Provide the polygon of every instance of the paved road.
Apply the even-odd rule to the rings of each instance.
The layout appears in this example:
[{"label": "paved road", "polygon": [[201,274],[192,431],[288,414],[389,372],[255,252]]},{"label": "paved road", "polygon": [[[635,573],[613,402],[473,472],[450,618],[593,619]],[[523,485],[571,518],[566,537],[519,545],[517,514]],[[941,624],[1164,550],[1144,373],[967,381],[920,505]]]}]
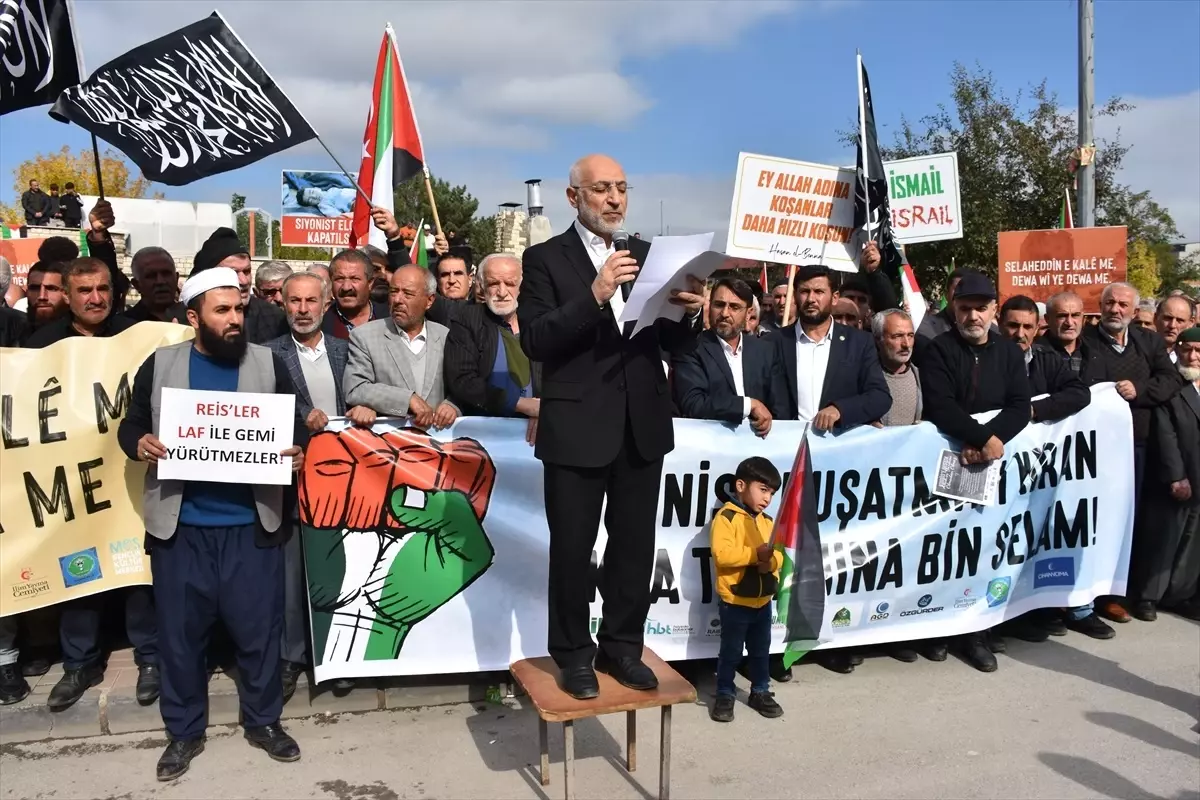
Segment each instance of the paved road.
[{"label": "paved road", "polygon": [[[1099,643],[1074,634],[1039,645],[1012,642],[997,674],[980,675],[961,662],[901,664],[885,657],[871,658],[851,676],[839,676],[812,665],[798,670],[797,680],[778,689],[787,716],[768,722],[739,705],[737,721],[724,727],[710,722],[702,705],[678,708],[674,718],[674,798],[1155,798],[1200,800],[1200,625],[1166,615],[1153,625],[1135,622],[1119,626],[1117,639]],[[459,706],[309,719],[291,726],[305,753],[299,764],[276,764],[246,745],[235,728],[214,728],[206,750],[183,779],[163,786],[153,780],[154,764],[165,741],[160,735],[129,735],[0,747],[0,798],[324,798],[340,800],[394,800],[398,798],[561,798],[561,762],[552,765],[552,784],[544,790],[536,783],[536,717],[523,708]],[[623,716],[577,724],[578,798],[651,798],[657,791],[657,717],[645,711],[640,715],[639,770],[630,776],[619,768],[624,739]],[[552,733],[552,753],[562,745],[560,735]]]}]

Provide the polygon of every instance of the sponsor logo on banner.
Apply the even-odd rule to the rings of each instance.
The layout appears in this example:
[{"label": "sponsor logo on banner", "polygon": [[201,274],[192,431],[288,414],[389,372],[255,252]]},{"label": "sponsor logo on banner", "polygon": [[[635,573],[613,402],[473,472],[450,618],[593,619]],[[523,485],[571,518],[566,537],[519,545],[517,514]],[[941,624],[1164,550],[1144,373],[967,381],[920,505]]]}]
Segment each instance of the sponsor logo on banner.
[{"label": "sponsor logo on banner", "polygon": [[1075,566],[1073,557],[1054,557],[1035,562],[1035,568],[1034,589],[1053,586],[1074,586],[1075,580]]},{"label": "sponsor logo on banner", "polygon": [[719,616],[714,616],[709,622],[705,633],[706,637],[719,637],[721,634],[721,622]]},{"label": "sponsor logo on banner", "polygon": [[919,599],[917,604],[919,608],[924,608],[930,605],[932,601],[932,595],[926,594]]},{"label": "sponsor logo on banner", "polygon": [[50,584],[48,580],[35,580],[35,573],[31,568],[28,567],[21,569],[20,576],[22,583],[12,585],[12,593],[14,598],[25,599],[34,597],[50,590]]},{"label": "sponsor logo on banner", "polygon": [[138,574],[144,571],[143,551],[144,547],[142,539],[132,537],[110,543],[109,547],[114,573],[118,575]]},{"label": "sponsor logo on banner", "polygon": [[1011,585],[1011,577],[1006,576],[1004,577],[992,579],[987,586],[988,608],[999,606],[1007,602],[1010,593]]},{"label": "sponsor logo on banner", "polygon": [[967,587],[964,591],[962,596],[956,599],[954,603],[954,607],[960,609],[972,608],[980,599],[973,594],[971,587]]},{"label": "sponsor logo on banner", "polygon": [[888,619],[890,615],[889,610],[891,606],[889,601],[880,601],[875,607],[874,611],[868,618],[868,623],[880,622]]},{"label": "sponsor logo on banner", "polygon": [[834,615],[832,619],[832,626],[835,628],[844,628],[849,627],[852,623],[852,614],[848,608],[842,607]]},{"label": "sponsor logo on banner", "polygon": [[65,587],[69,588],[103,578],[96,548],[93,547],[59,558],[60,567]]},{"label": "sponsor logo on banner", "polygon": [[932,614],[940,612],[944,610],[944,606],[932,606],[933,598],[931,594],[924,594],[917,602],[917,608],[905,610],[900,613],[900,617],[907,617],[926,614]]}]

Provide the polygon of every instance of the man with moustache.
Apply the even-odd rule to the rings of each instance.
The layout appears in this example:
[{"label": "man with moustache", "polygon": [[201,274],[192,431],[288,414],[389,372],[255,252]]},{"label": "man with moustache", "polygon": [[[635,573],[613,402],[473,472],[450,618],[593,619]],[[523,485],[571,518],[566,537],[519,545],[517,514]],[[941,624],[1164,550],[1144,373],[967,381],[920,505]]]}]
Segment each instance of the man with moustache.
[{"label": "man with moustache", "polygon": [[[782,329],[771,338],[777,350],[776,359],[783,366],[785,395],[782,418],[809,422],[817,432],[840,431],[879,420],[888,412],[892,403],[871,334],[834,322],[831,311],[839,298],[837,274],[821,264],[798,267],[794,281],[794,296],[797,306],[797,323]],[[833,671],[848,675],[863,660],[860,654],[843,648],[817,652],[820,664]]]},{"label": "man with moustache", "polygon": [[[342,387],[349,349],[347,341],[324,335],[321,325],[329,289],[319,275],[303,272],[289,274],[281,283],[280,296],[291,333],[266,344],[282,360],[295,391],[297,412],[311,433],[319,432],[327,426],[330,417],[345,416],[356,425],[368,427],[374,424],[377,415],[371,409],[359,406],[347,409]],[[281,643],[283,696],[285,704],[295,692],[298,678],[309,662],[308,652],[309,626],[307,620],[307,586],[304,579],[302,544],[298,531],[294,531],[284,546],[284,599]],[[335,688],[350,688],[346,682],[339,686],[335,682]]]},{"label": "man with moustache", "polygon": [[172,317],[178,318],[185,310],[176,300],[178,272],[171,254],[163,248],[151,245],[137,251],[131,260],[132,285],[141,295],[140,301],[124,312],[124,316],[137,322],[148,321],[174,321]]},{"label": "man with moustache", "polygon": [[417,265],[407,265],[394,270],[390,285],[391,315],[354,329],[350,334],[348,362],[344,378],[344,391],[348,403],[367,407],[384,416],[407,416],[420,428],[447,428],[455,421],[461,410],[446,397],[443,364],[448,331],[446,327],[427,320],[425,315],[433,301],[436,290],[436,279],[428,270]]},{"label": "man with moustache", "polygon": [[[195,276],[204,271],[219,266],[229,267],[237,274],[243,303],[243,317],[242,330],[247,341],[252,344],[261,345],[287,333],[286,316],[278,306],[253,296],[251,289],[251,273],[252,263],[248,249],[240,240],[233,229],[223,227],[214,231],[195,255],[191,275]],[[189,324],[185,307],[181,302],[171,314],[172,321]]]},{"label": "man with moustache", "polygon": [[1135,539],[1130,572],[1130,596],[1136,604],[1156,611],[1160,606],[1192,620],[1200,620],[1200,460],[1200,328],[1186,328],[1178,336],[1175,345],[1176,365],[1184,383],[1168,401],[1155,409],[1149,462],[1152,466],[1145,480],[1144,524]]},{"label": "man with moustache", "polygon": [[[996,291],[990,280],[978,273],[968,273],[958,281],[952,303],[956,327],[931,341],[918,354],[918,365],[921,370],[925,419],[935,424],[940,432],[962,443],[961,459],[964,464],[981,464],[1003,458],[1006,444],[1024,429],[1030,418],[1030,390],[1024,355],[1018,346],[991,328],[996,312]],[[998,666],[994,653],[1006,649],[1003,640],[991,631],[968,633],[958,638],[959,647],[969,663],[981,672],[994,672]],[[986,423],[977,422],[972,415],[999,410],[998,414]]]},{"label": "man with moustache", "polygon": [[1154,318],[1154,328],[1163,339],[1167,346],[1169,357],[1173,363],[1178,364],[1176,346],[1179,335],[1185,330],[1191,327],[1194,314],[1194,305],[1187,297],[1180,295],[1167,297],[1158,304]]},{"label": "man with moustache", "polygon": [[[175,780],[188,770],[191,760],[204,750],[208,694],[205,651],[212,628],[219,618],[230,633],[236,652],[242,723],[247,741],[278,761],[297,761],[301,755],[297,744],[279,724],[283,703],[280,657],[283,587],[283,543],[291,529],[284,506],[285,487],[159,479],[156,464],[168,454],[158,436],[162,389],[171,388],[224,392],[295,394],[286,366],[270,349],[248,343],[243,328],[245,301],[241,276],[230,267],[208,267],[189,278],[180,293],[196,337],[191,341],[158,349],[136,372],[129,410],[118,430],[119,444],[130,459],[147,463],[143,507],[161,642],[162,690],[159,706],[170,740],[155,769],[160,781]],[[308,434],[303,420],[296,415],[293,445],[280,453],[291,460],[294,473],[300,469]]]},{"label": "man with moustache", "polygon": [[[62,269],[63,285],[62,295],[65,299],[66,313],[37,329],[28,339],[27,347],[40,348],[74,336],[112,337],[133,326],[135,322],[121,315],[112,313],[113,289],[109,267],[98,259],[88,257],[74,259]],[[43,272],[43,286],[46,275],[51,273]]]},{"label": "man with moustache", "polygon": [[[689,291],[672,293],[669,301],[685,309],[680,322],[660,319],[633,335],[633,322],[619,327],[617,321],[649,245],[630,237],[627,250],[616,250],[613,235],[623,228],[630,189],[621,165],[608,156],[588,155],[570,168],[566,196],[578,217],[568,230],[523,251],[524,280],[518,313],[523,352],[543,364],[544,381],[535,454],[543,463],[544,500],[550,536],[548,600],[548,649],[559,668],[562,690],[579,700],[598,697],[597,669],[631,689],[656,689],[658,680],[642,658],[655,550],[656,513],[664,456],[673,449],[672,405],[663,364],[663,349],[674,355],[694,345],[701,326],[700,313],[704,303],[704,284],[689,275]],[[592,553],[605,504],[606,545],[600,589],[604,607],[598,632],[599,652],[591,636]]]},{"label": "man with moustache", "polygon": [[872,332],[877,345],[880,363],[893,404],[877,423],[876,427],[912,426],[922,421],[921,381],[918,368],[911,363],[915,339],[911,316],[899,309],[890,309],[877,313],[872,319]]},{"label": "man with moustache", "polygon": [[507,254],[498,253],[486,256],[479,266],[479,281],[483,287],[485,303],[464,306],[451,324],[445,354],[445,379],[447,396],[464,414],[500,417],[523,417],[528,419],[526,439],[529,444],[535,444],[540,404],[538,393],[541,382],[540,365],[530,361],[521,348],[519,339],[520,329],[517,313],[523,266],[518,258]]},{"label": "man with moustache", "polygon": [[322,327],[327,336],[348,341],[353,330],[374,320],[387,318],[389,312],[386,305],[372,302],[371,294],[375,273],[375,267],[365,253],[359,250],[346,249],[336,254],[330,263],[333,303],[325,314]]},{"label": "man with moustache", "polygon": [[441,296],[449,300],[463,302],[468,298],[470,286],[470,273],[468,264],[462,256],[457,254],[447,253],[437,261],[436,269],[438,280],[438,291]]},{"label": "man with moustache", "polygon": [[676,356],[672,361],[673,373],[672,387],[675,403],[685,418],[718,420],[738,425],[745,419],[757,435],[764,437],[769,433],[773,419],[786,413],[782,368],[771,343],[746,334],[745,329],[749,306],[755,300],[750,286],[737,278],[722,278],[711,290],[709,302],[709,328],[700,335],[695,349]]}]

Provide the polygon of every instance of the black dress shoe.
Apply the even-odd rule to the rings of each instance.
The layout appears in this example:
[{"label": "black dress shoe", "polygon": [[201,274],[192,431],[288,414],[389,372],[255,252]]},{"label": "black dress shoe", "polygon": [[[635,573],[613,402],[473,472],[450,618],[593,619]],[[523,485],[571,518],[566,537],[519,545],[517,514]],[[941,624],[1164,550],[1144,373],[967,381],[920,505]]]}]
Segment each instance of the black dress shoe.
[{"label": "black dress shoe", "polygon": [[203,752],[205,745],[204,738],[189,740],[176,740],[170,742],[158,761],[156,769],[157,780],[163,782],[174,780],[186,773],[193,758]]},{"label": "black dress shoe", "polygon": [[785,683],[793,680],[793,675],[792,668],[784,666],[783,660],[782,656],[771,656],[769,663],[769,674],[771,679],[779,683]]},{"label": "black dress shoe", "polygon": [[7,705],[19,702],[29,695],[31,690],[29,684],[22,675],[20,670],[16,664],[0,665],[0,705]]},{"label": "black dress shoe", "polygon": [[51,711],[62,711],[74,705],[84,694],[90,688],[103,682],[104,671],[98,664],[78,669],[65,671],[63,676],[52,689],[48,698],[47,705]]},{"label": "black dress shoe", "polygon": [[245,738],[252,745],[260,748],[267,752],[268,756],[274,760],[282,762],[291,762],[298,761],[301,755],[299,746],[291,736],[287,734],[279,723],[270,725],[245,729]]},{"label": "black dress shoe", "polygon": [[284,661],[281,668],[281,679],[283,690],[283,702],[286,704],[293,696],[297,688],[298,677],[302,674],[305,666],[288,661]]},{"label": "black dress shoe", "polygon": [[156,701],[159,697],[161,685],[161,674],[159,668],[156,664],[143,664],[138,667],[138,676],[135,691],[135,696],[138,703],[142,705],[149,705]]},{"label": "black dress shoe", "polygon": [[847,650],[846,655],[847,659],[850,664],[855,667],[862,665],[864,662],[864,657],[860,651],[856,650]]},{"label": "black dress shoe", "polygon": [[1115,635],[1115,630],[1094,613],[1090,613],[1086,616],[1077,620],[1072,619],[1069,624],[1071,629],[1095,639],[1112,639]]},{"label": "black dress shoe", "polygon": [[1033,613],[1033,618],[1037,624],[1044,628],[1050,636],[1065,636],[1068,631],[1068,627],[1064,621],[1062,612],[1058,609],[1043,609]]},{"label": "black dress shoe", "polygon": [[900,643],[894,643],[888,646],[888,654],[893,658],[904,663],[914,663],[920,658],[916,650],[908,644],[902,642]]},{"label": "black dress shoe", "polygon": [[991,652],[995,654],[1001,654],[1005,653],[1007,649],[1007,645],[1004,639],[996,629],[990,628],[981,633],[984,643]]},{"label": "black dress shoe", "polygon": [[582,700],[593,699],[599,695],[599,685],[594,669],[589,665],[574,666],[561,669],[560,684],[563,691],[576,699]]},{"label": "black dress shoe", "polygon": [[921,646],[921,653],[929,660],[937,662],[945,662],[948,656],[948,645],[946,641],[942,639],[934,639],[923,642]]},{"label": "black dress shoe", "polygon": [[1141,621],[1148,622],[1153,622],[1157,620],[1156,606],[1154,602],[1148,601],[1138,601],[1133,604],[1131,615]]},{"label": "black dress shoe", "polygon": [[817,657],[818,663],[831,671],[841,674],[851,674],[854,670],[854,666],[849,655],[843,652],[836,650],[830,651],[817,651]]},{"label": "black dress shoe", "polygon": [[1003,624],[1000,628],[1001,634],[1033,643],[1039,643],[1047,641],[1050,634],[1045,628],[1028,615],[1023,616]]},{"label": "black dress shoe", "polygon": [[40,657],[33,657],[27,660],[21,662],[21,672],[24,677],[39,677],[46,674],[49,670],[51,666],[51,662],[48,658]]},{"label": "black dress shoe", "polygon": [[606,655],[601,651],[597,656],[595,662],[595,670],[608,674],[620,683],[628,688],[644,691],[655,690],[658,686],[658,681],[652,670],[643,663],[640,659],[629,656],[623,656],[612,658]]},{"label": "black dress shoe", "polygon": [[1200,601],[1191,598],[1176,605],[1170,610],[1175,614],[1194,621],[1200,621]]},{"label": "black dress shoe", "polygon": [[987,644],[983,633],[970,633],[959,638],[963,656],[973,667],[982,672],[988,673],[996,671],[998,663],[992,651]]}]

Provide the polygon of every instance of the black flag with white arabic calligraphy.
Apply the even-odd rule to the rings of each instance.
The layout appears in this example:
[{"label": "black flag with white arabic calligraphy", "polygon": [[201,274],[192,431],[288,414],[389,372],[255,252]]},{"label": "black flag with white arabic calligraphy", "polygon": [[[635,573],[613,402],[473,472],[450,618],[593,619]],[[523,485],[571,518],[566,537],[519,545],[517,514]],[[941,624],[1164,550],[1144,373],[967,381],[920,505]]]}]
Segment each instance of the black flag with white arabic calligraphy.
[{"label": "black flag with white arabic calligraphy", "polygon": [[80,82],[81,78],[68,0],[0,0],[0,115],[26,108],[53,103],[62,91]]},{"label": "black flag with white arabic calligraphy", "polygon": [[217,12],[210,17],[138,47],[100,67],[86,82],[64,91],[49,113],[55,118],[79,125],[124,152],[148,179],[170,185],[184,185],[214,174],[236,169],[316,137],[306,120]]},{"label": "black flag with white arabic calligraphy", "polygon": [[879,247],[884,273],[897,280],[906,262],[896,240],[891,220],[887,178],[877,136],[872,96],[868,76],[860,57],[859,62],[859,79],[861,92],[855,201],[855,227],[860,230],[869,224],[869,237]]}]

